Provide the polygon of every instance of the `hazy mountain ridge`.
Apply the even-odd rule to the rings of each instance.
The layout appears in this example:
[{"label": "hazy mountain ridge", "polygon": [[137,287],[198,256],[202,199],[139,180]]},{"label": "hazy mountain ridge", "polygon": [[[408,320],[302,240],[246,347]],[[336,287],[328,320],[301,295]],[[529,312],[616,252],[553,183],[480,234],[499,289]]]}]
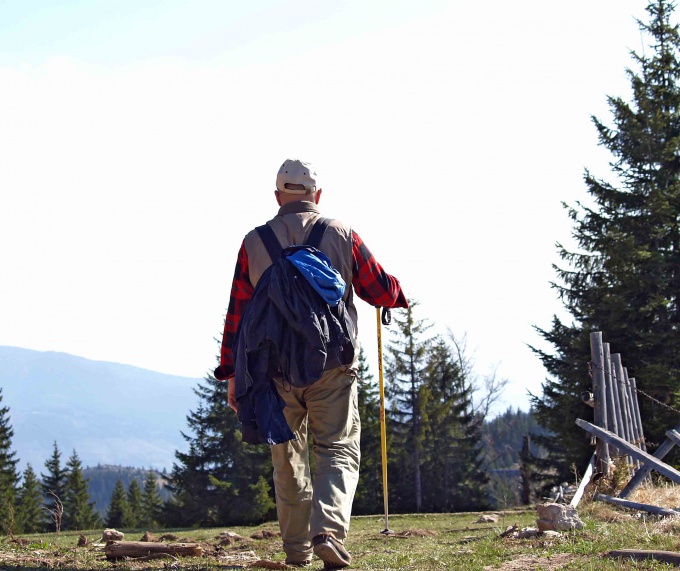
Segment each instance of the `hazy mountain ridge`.
[{"label": "hazy mountain ridge", "polygon": [[3,397],[2,405],[10,408],[10,421],[14,430],[13,447],[19,457],[21,470],[29,462],[38,474],[44,471],[44,463],[52,453],[53,442],[57,441],[64,463],[75,448],[84,466],[117,465],[156,469],[171,468],[175,450],[185,450],[185,443],[179,431],[187,431],[186,416],[197,407],[198,399],[193,390],[202,380],[164,374],[128,365],[91,360],[63,353],[35,351],[16,347],[0,346],[0,385]]},{"label": "hazy mountain ridge", "polygon": [[[88,490],[91,501],[95,503],[95,508],[101,515],[105,516],[116,482],[120,479],[127,491],[132,481],[135,478],[143,491],[148,469],[119,466],[99,465],[94,467],[87,467],[83,469],[83,477],[88,480]],[[166,474],[159,472],[155,472],[157,484],[161,498],[165,501],[169,498],[170,494],[168,490],[164,488],[166,481]]]}]

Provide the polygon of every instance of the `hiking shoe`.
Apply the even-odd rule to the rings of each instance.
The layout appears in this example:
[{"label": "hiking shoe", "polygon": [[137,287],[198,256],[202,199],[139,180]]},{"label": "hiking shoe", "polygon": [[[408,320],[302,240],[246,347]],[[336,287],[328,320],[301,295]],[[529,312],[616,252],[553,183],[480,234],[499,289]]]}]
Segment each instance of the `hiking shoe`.
[{"label": "hiking shoe", "polygon": [[351,562],[351,556],[344,547],[342,543],[329,534],[319,534],[313,538],[313,551],[316,556],[323,560],[325,569],[337,569],[349,566]]}]

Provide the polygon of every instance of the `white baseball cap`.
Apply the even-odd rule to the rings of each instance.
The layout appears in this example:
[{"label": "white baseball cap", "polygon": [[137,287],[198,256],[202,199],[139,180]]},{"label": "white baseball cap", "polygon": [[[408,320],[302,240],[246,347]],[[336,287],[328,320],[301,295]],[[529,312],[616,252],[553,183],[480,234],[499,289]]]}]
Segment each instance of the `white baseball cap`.
[{"label": "white baseball cap", "polygon": [[[314,167],[309,163],[295,159],[287,159],[281,166],[278,172],[276,180],[276,188],[281,192],[292,194],[305,194],[317,191],[317,176]],[[287,188],[288,184],[295,185],[302,185],[305,190]]]}]

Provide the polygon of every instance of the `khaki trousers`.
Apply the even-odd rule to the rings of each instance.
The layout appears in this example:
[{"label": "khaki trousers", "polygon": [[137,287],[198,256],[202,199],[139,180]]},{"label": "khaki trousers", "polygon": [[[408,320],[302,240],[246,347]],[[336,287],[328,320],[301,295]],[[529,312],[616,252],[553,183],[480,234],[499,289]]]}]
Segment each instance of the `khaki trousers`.
[{"label": "khaki trousers", "polygon": [[[356,376],[354,372],[339,368],[326,372],[321,379],[309,387],[299,388],[277,382],[276,386],[285,403],[284,416],[298,439],[271,447],[274,470],[277,512],[285,551],[289,562],[310,560],[312,552],[311,538],[321,533],[330,533],[343,542],[348,532],[353,499],[358,481],[360,454],[360,421],[358,409]],[[308,442],[308,426],[313,438],[314,479],[311,478]]]}]

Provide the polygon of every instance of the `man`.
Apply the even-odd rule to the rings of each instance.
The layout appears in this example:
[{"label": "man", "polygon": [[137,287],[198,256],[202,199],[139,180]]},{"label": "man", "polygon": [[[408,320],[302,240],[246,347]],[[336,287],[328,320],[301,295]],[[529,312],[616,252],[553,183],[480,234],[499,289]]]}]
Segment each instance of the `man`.
[{"label": "man", "polygon": [[[271,446],[277,510],[287,564],[299,566],[310,565],[313,553],[323,560],[327,569],[349,566],[351,558],[344,545],[349,526],[352,503],[358,479],[360,455],[360,423],[357,400],[356,358],[353,365],[326,370],[320,380],[309,386],[298,388],[275,378],[276,389],[285,402],[284,417],[297,439]],[[385,272],[356,233],[343,223],[332,219],[318,247],[327,256],[347,284],[343,297],[348,312],[356,325],[357,313],[353,301],[353,292],[375,307],[408,307],[407,301],[397,280]],[[272,228],[282,247],[305,243],[316,220],[321,217],[318,205],[322,193],[312,164],[288,158],[277,173],[275,197],[280,208],[277,215],[266,223]],[[240,319],[259,279],[272,262],[257,230],[247,234],[239,250],[223,336],[218,379],[229,379],[228,395],[229,406],[237,412],[232,347]],[[308,452],[308,426],[314,438],[315,476],[311,481]]]}]

